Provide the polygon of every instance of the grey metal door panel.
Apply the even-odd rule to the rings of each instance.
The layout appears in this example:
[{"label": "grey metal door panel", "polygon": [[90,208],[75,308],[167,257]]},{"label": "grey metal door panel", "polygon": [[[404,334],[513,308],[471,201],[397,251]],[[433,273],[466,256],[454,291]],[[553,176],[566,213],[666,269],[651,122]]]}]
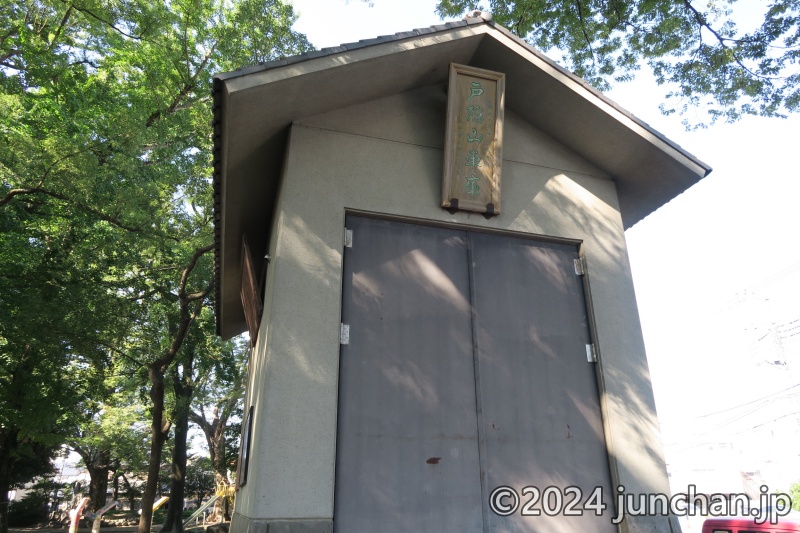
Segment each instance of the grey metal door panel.
[{"label": "grey metal door panel", "polygon": [[[508,237],[470,234],[475,322],[477,373],[485,496],[501,484],[520,490],[532,485],[543,491],[550,486],[558,487],[566,502],[575,498],[564,493],[565,487],[576,486],[582,490],[579,510],[596,486],[602,486],[605,504],[610,505],[611,487],[594,365],[586,361],[586,344],[590,343],[581,278],[575,275],[573,260],[578,257],[576,247]],[[617,531],[609,519],[614,508],[609,505],[604,516],[597,517],[592,511],[579,516],[523,516],[519,510],[506,518],[487,511],[486,518],[489,531],[556,533]],[[544,504],[540,500],[531,507],[542,510]],[[549,509],[556,508],[556,500],[551,497]],[[522,496],[522,505],[530,500],[530,496]]]},{"label": "grey metal door panel", "polygon": [[[342,320],[351,326],[350,341],[341,351],[334,526],[336,533],[473,531],[562,533],[617,531],[609,522],[611,489],[594,366],[585,359],[589,335],[581,280],[574,272],[575,247],[514,238],[348,216],[347,227],[353,230],[353,247],[345,250]],[[529,484],[543,491],[551,485],[566,497],[560,508],[575,496],[564,489],[578,486],[583,493],[575,508],[581,509],[596,486],[602,486],[606,513],[598,518],[590,511],[582,516],[524,517],[519,509],[510,517],[500,517],[489,511],[488,494],[498,485],[509,485],[520,491]],[[540,500],[532,508],[544,509]]]},{"label": "grey metal door panel", "polygon": [[348,216],[347,227],[353,230],[353,247],[345,250],[342,321],[351,326],[349,344],[341,349],[334,526],[337,533],[380,532],[476,532],[482,530],[480,479],[466,233],[449,230]]}]

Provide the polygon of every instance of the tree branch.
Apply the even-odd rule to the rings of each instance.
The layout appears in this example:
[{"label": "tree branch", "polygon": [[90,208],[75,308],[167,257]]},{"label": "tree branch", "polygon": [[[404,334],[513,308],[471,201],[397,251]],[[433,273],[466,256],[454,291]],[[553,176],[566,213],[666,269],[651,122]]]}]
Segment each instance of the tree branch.
[{"label": "tree branch", "polygon": [[43,192],[42,187],[52,171],[57,165],[66,160],[96,148],[97,144],[91,144],[81,149],[64,155],[58,158],[45,170],[36,186],[31,188],[20,188],[10,190],[4,198],[0,199],[0,208],[9,202],[14,198],[12,197],[22,194],[31,194]]},{"label": "tree branch", "polygon": [[186,302],[192,302],[204,298],[210,293],[211,285],[205,289],[199,292],[191,293],[186,295]]},{"label": "tree branch", "polygon": [[[735,48],[732,48],[725,43],[730,42],[746,42],[744,41],[727,38],[719,34],[708,22],[703,15],[691,4],[690,0],[683,0],[684,5],[691,11],[696,21],[699,25],[701,30],[704,28],[709,31],[723,48],[730,51],[735,63],[750,75],[757,79],[769,80],[782,79],[777,77],[764,76],[753,71],[745,65],[736,52]],[[699,41],[702,43],[702,36]]]},{"label": "tree branch", "polygon": [[64,194],[53,191],[37,186],[38,187],[23,189],[13,189],[8,192],[4,198],[0,199],[0,207],[11,201],[16,195],[39,194],[47,196],[67,202],[71,204],[81,211],[95,216],[99,219],[119,228],[133,233],[137,233],[153,235],[177,242],[181,242],[180,238],[145,228],[138,227],[127,224],[118,217],[107,214],[97,209],[84,204]]},{"label": "tree branch", "polygon": [[15,56],[22,55],[20,50],[13,49],[5,54],[0,56],[0,64],[7,67],[17,69],[13,66],[5,62],[9,59]]},{"label": "tree branch", "polygon": [[64,17],[63,17],[57,30],[54,35],[53,39],[48,48],[51,52],[56,43],[71,14],[74,7],[71,3],[65,13]]},{"label": "tree branch", "polygon": [[15,196],[20,195],[29,194],[33,194],[41,192],[41,188],[37,187],[32,188],[23,188],[11,189],[0,201],[0,207],[1,207],[10,202]]},{"label": "tree branch", "polygon": [[197,80],[199,76],[205,69],[219,42],[220,41],[216,41],[211,48],[205,55],[201,63],[195,72],[176,96],[165,111],[155,111],[149,116],[146,122],[146,126],[150,127],[165,114],[168,115],[174,113],[183,100],[195,86]]},{"label": "tree branch", "polygon": [[96,14],[87,8],[83,8],[71,5],[74,9],[91,17],[101,22],[120,34],[126,37],[137,40],[143,40],[143,35],[135,35],[129,34],[115,26],[112,22],[106,20]]},{"label": "tree branch", "polygon": [[[200,428],[205,436],[210,454],[214,454],[213,437],[214,430],[211,423],[206,420],[204,414],[199,414],[193,410],[189,410],[189,419]],[[212,464],[213,462],[213,456],[212,458]]]},{"label": "tree branch", "polygon": [[[182,273],[178,293],[180,309],[179,324],[169,348],[165,351],[163,355],[148,365],[151,371],[158,370],[162,371],[171,364],[178,352],[184,340],[193,321],[198,317],[203,306],[202,296],[190,300],[189,297],[197,294],[187,295],[186,286],[190,275],[200,258],[213,249],[213,243],[195,250],[189,262]],[[210,285],[202,292],[209,293],[211,289]],[[194,308],[190,311],[190,305],[196,301]]]},{"label": "tree branch", "polygon": [[[191,258],[187,266],[184,270],[182,274],[179,286],[179,297],[182,301],[186,299],[186,286],[188,282],[188,278],[194,268],[201,257],[207,253],[213,250],[214,244],[209,244],[209,245],[196,249]],[[208,287],[207,291],[211,289]]]},{"label": "tree branch", "polygon": [[581,30],[588,47],[594,61],[595,53],[592,44],[591,40],[588,35],[586,29],[586,25],[581,6],[580,0],[575,0],[576,8],[577,6],[578,16],[581,23]]}]

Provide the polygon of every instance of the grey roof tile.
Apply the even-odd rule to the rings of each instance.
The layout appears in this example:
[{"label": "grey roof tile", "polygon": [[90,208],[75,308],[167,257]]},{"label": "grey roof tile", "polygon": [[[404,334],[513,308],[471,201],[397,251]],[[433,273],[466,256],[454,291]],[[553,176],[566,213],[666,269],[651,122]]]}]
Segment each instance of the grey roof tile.
[{"label": "grey roof tile", "polygon": [[348,43],[343,44],[342,46],[348,50],[353,50],[365,47],[366,45],[362,39],[361,41]]}]

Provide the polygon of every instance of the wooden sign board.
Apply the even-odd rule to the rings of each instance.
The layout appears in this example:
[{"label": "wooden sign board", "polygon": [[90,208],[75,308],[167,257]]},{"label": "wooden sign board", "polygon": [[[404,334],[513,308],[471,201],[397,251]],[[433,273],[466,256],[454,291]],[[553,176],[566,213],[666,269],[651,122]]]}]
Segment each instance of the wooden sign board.
[{"label": "wooden sign board", "polygon": [[446,134],[444,156],[444,172],[442,184],[442,205],[452,213],[461,210],[482,212],[487,218],[500,213],[500,185],[502,154],[502,130],[504,111],[504,92],[505,74],[462,65],[450,64]]},{"label": "wooden sign board", "polygon": [[241,259],[242,269],[241,298],[246,321],[250,336],[251,345],[255,345],[256,342],[263,308],[260,293],[259,284],[255,272],[255,267],[250,248],[244,235],[242,241],[242,255]]},{"label": "wooden sign board", "polygon": [[237,466],[236,487],[237,490],[246,484],[248,476],[253,420],[254,406],[250,406],[242,428],[242,432],[240,442],[239,458]]}]

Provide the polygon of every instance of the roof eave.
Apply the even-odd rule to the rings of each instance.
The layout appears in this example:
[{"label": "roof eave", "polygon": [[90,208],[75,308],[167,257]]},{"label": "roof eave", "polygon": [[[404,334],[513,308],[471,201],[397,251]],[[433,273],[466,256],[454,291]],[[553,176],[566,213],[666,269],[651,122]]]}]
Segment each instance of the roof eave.
[{"label": "roof eave", "polygon": [[[707,175],[711,168],[587,84],[502,27],[477,17],[467,20],[361,41],[218,75],[214,80],[214,175],[216,308],[218,333],[227,338],[246,330],[239,297],[240,271],[238,250],[243,228],[255,224],[261,235],[248,236],[257,254],[265,248],[270,216],[262,207],[274,193],[282,164],[286,130],[293,120],[446,80],[450,61],[507,72],[507,106],[612,175],[617,183],[623,222],[626,229]],[[262,206],[259,221],[251,214],[256,201]],[[236,128],[227,127],[233,121],[239,121]]]}]

